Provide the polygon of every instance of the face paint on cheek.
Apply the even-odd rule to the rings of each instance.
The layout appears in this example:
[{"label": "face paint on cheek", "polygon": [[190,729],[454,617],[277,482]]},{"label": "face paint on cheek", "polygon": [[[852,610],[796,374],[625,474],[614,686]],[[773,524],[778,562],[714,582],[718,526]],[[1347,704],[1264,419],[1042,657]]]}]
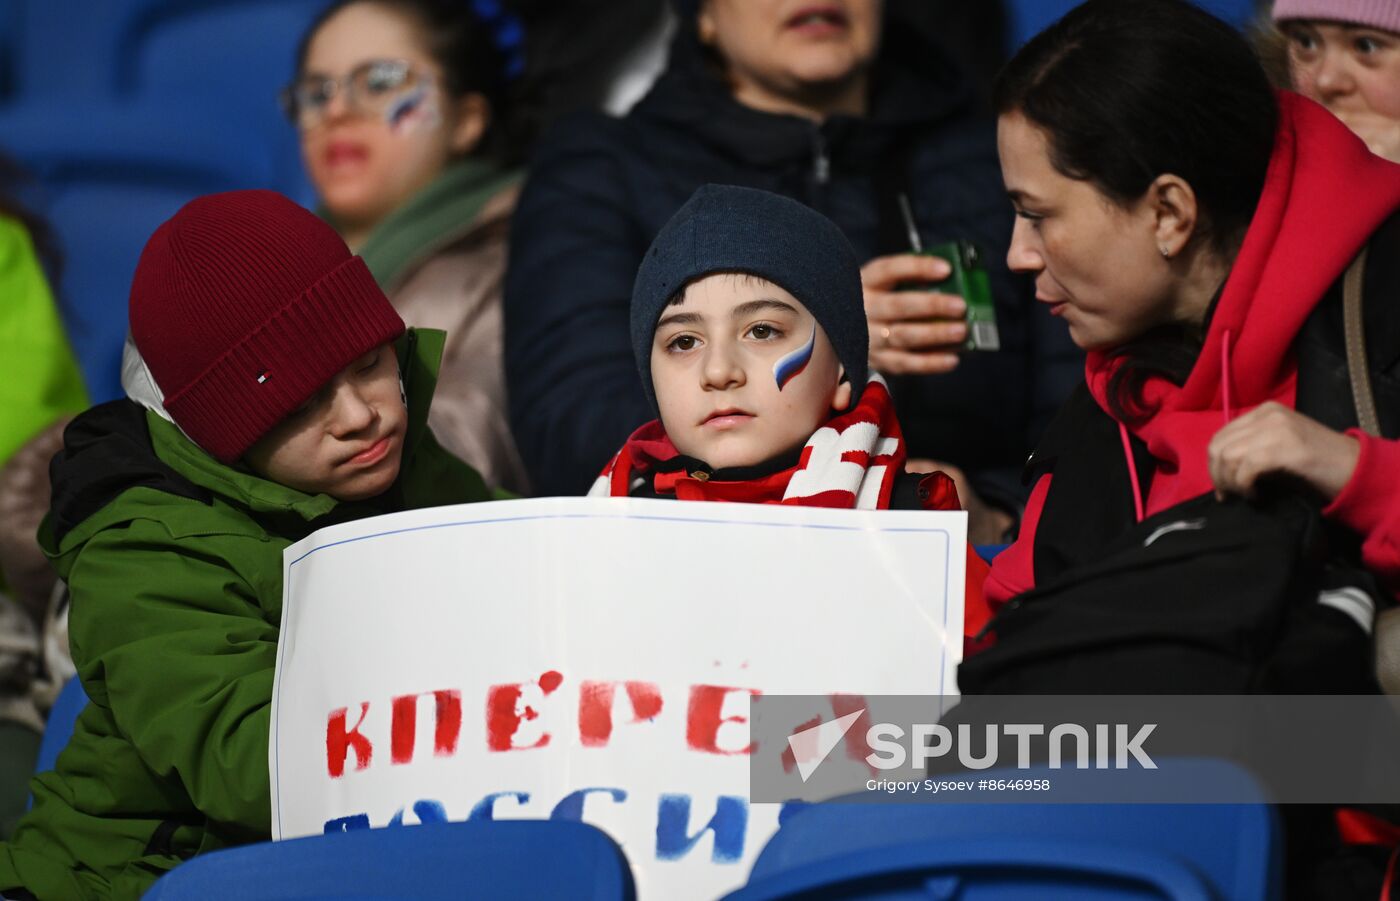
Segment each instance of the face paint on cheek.
[{"label": "face paint on cheek", "polygon": [[442,121],[435,96],[429,89],[429,85],[423,85],[406,94],[389,105],[384,114],[386,124],[393,133],[402,134],[434,128]]},{"label": "face paint on cheek", "polygon": [[812,357],[815,345],[816,324],[814,324],[812,332],[808,340],[804,345],[785,355],[775,362],[773,369],[774,377],[780,392],[794,378],[805,370]]}]

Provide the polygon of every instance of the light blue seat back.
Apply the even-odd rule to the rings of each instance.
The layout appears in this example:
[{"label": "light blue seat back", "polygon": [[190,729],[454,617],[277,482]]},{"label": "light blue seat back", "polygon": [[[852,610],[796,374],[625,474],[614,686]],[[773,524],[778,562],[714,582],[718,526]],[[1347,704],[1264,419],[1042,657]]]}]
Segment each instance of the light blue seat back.
[{"label": "light blue seat back", "polygon": [[[940,898],[961,901],[1075,901],[1153,899],[1188,901],[1269,901],[1281,895],[1280,839],[1277,818],[1248,775],[1223,761],[1172,761],[1173,776],[1199,785],[1229,785],[1231,798],[1258,797],[1259,803],[1209,804],[888,803],[862,799],[813,805],[790,815],[761,852],[745,887],[729,895],[726,901],[812,901],[834,897],[849,901],[927,901]],[[985,771],[977,778],[1022,778],[1026,773]]]},{"label": "light blue seat back", "polygon": [[356,831],[240,847],[196,857],[167,874],[143,897],[147,901],[317,901],[333,899],[374,899],[381,901],[441,901],[470,898],[476,901],[517,901],[521,899],[576,899],[580,901],[630,901],[636,896],[631,873],[621,849],[601,830],[577,821],[503,820],[441,823]]}]

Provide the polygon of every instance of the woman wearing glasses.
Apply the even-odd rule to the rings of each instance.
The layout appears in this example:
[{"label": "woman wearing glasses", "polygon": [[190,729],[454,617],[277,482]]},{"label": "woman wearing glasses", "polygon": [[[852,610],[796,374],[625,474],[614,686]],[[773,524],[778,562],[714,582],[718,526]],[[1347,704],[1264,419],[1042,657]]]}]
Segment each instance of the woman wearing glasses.
[{"label": "woman wearing glasses", "polygon": [[300,133],[304,162],[326,217],[367,264],[409,325],[446,330],[448,339],[430,424],[441,442],[497,486],[523,491],[525,478],[507,423],[501,348],[501,292],[509,220],[517,196],[519,175],[508,167],[516,156],[505,111],[506,86],[518,68],[518,31],[511,20],[475,15],[474,7],[492,14],[495,5],[457,0],[342,0],[325,11],[302,39],[295,78],[282,94],[283,106]]}]

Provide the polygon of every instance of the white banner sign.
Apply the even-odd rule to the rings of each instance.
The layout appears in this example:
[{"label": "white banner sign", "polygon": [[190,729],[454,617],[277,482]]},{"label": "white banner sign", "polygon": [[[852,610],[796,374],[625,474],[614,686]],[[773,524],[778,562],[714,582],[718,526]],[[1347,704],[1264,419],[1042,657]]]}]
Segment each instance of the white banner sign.
[{"label": "white banner sign", "polygon": [[962,513],[840,511],[756,505],[615,499],[554,498],[477,504],[408,512],[324,529],[287,550],[284,562],[284,606],[269,747],[275,839],[349,829],[467,818],[581,818],[608,831],[624,848],[644,899],[712,899],[743,883],[755,856],[778,826],[779,805],[748,804],[748,698],[755,693],[831,694],[836,709],[845,695],[955,693],[955,667],[961,653],[966,519]]}]

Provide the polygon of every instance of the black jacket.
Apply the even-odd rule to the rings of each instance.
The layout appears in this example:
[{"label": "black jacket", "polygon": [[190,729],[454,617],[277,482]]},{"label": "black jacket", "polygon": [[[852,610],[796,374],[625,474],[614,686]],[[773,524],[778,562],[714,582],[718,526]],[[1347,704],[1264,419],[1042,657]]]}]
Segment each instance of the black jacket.
[{"label": "black jacket", "polygon": [[536,490],[544,494],[581,494],[633,429],[653,417],[639,384],[628,333],[629,296],[638,264],[655,233],[698,187],[706,183],[736,184],[774,191],[807,203],[837,221],[863,258],[908,250],[894,198],[907,191],[925,244],[969,237],[985,250],[997,299],[1002,352],[969,354],[951,375],[891,380],[911,457],[933,457],[965,468],[981,492],[1008,500],[1020,498],[1019,469],[1042,427],[1082,377],[1082,359],[1063,328],[1033,301],[1028,282],[1012,277],[1003,263],[1013,221],[1000,178],[992,124],[980,115],[960,76],[915,28],[897,27],[899,3],[891,0],[881,60],[873,76],[869,117],[834,116],[820,125],[801,118],[763,113],[734,102],[689,27],[678,33],[668,70],[638,106],[622,120],[586,112],[560,120],[541,143],[514,219],[505,301],[506,360],[513,428]]}]

